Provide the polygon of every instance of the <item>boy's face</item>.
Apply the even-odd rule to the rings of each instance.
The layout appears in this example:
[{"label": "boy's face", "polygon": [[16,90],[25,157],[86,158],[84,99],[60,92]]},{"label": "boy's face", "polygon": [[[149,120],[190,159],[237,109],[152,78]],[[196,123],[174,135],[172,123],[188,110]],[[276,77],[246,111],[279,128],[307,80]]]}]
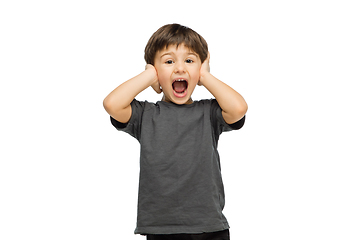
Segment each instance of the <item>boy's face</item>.
[{"label": "boy's face", "polygon": [[191,96],[199,80],[200,76],[201,61],[198,55],[183,44],[181,44],[177,47],[176,45],[172,45],[156,53],[154,64],[158,74],[158,79],[164,94],[163,100],[179,104],[188,104],[192,103]]}]

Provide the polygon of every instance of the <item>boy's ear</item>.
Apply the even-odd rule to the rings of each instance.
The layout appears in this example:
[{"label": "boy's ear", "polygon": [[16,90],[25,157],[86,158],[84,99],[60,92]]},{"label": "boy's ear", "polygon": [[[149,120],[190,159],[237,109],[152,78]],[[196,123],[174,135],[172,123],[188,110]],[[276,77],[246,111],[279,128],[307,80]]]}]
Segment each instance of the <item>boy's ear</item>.
[{"label": "boy's ear", "polygon": [[145,69],[146,70],[149,68],[155,68],[156,70],[156,67],[154,65],[150,64],[146,64]]}]

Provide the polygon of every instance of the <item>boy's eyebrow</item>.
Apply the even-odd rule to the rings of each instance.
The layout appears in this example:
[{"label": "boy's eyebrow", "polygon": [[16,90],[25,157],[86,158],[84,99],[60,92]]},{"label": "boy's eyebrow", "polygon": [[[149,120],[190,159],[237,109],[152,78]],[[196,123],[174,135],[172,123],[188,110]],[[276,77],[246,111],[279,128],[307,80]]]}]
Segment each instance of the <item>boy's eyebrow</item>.
[{"label": "boy's eyebrow", "polygon": [[166,55],[173,55],[175,53],[171,52],[166,52],[168,53],[165,53],[159,57],[161,58]]},{"label": "boy's eyebrow", "polygon": [[194,52],[188,52],[188,55],[193,55],[197,56],[199,55]]},{"label": "boy's eyebrow", "polygon": [[[175,53],[173,52],[167,52],[163,54],[159,57],[161,58],[166,55],[175,55]],[[187,52],[187,55],[191,55],[198,56],[195,52]]]}]

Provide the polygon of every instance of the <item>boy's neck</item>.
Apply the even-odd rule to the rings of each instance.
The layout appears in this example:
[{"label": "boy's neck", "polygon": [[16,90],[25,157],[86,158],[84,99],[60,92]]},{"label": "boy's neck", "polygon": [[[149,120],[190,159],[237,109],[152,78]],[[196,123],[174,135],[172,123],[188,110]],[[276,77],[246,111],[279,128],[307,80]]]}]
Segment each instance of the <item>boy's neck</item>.
[{"label": "boy's neck", "polygon": [[[173,103],[171,100],[165,97],[165,94],[164,94],[161,101],[172,103]],[[194,103],[193,102],[192,98],[190,96],[189,100],[185,103],[185,105],[190,104]],[[176,104],[175,102],[174,104]]]}]

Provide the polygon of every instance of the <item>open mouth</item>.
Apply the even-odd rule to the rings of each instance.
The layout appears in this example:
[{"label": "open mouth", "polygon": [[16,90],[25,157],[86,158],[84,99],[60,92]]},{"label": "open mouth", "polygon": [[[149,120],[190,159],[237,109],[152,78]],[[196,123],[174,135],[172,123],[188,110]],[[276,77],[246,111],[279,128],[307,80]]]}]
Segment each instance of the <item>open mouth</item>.
[{"label": "open mouth", "polygon": [[172,86],[172,87],[174,91],[175,96],[179,97],[183,97],[183,95],[186,95],[186,91],[188,86],[188,83],[186,79],[177,79],[173,81]]}]

